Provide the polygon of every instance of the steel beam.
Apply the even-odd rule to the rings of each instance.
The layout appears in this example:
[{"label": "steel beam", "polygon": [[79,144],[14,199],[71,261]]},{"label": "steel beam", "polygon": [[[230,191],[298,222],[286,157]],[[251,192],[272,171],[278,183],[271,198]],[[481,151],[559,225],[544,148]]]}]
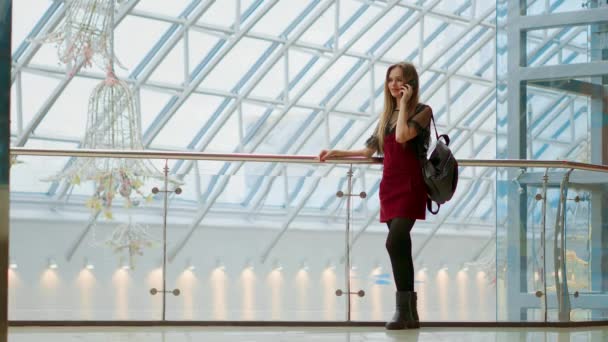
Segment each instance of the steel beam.
[{"label": "steel beam", "polygon": [[[520,71],[525,64],[526,50],[525,37],[520,27],[524,10],[524,0],[508,0],[507,19],[508,58],[507,65],[507,106],[508,112],[507,123],[507,158],[526,159],[526,135],[527,129],[525,104],[526,94],[525,89],[521,83],[522,79]],[[527,230],[525,218],[526,210],[526,194],[518,192],[519,187],[510,184],[508,194],[508,215],[509,219],[506,223],[507,257],[508,268],[506,274],[507,302],[511,303],[507,308],[508,320],[515,321],[522,319],[519,307],[514,306],[514,302],[521,292],[527,292],[527,284],[525,283],[527,250],[526,235]],[[516,170],[509,169],[508,178],[513,180],[516,176]]]},{"label": "steel beam", "polygon": [[593,62],[578,64],[558,65],[531,67],[523,67],[519,68],[520,80],[523,81],[529,81],[544,80],[548,78],[560,79],[569,78],[578,78],[605,75],[608,69],[608,61],[595,61]]},{"label": "steel beam", "polygon": [[525,31],[550,28],[559,27],[570,26],[587,25],[600,23],[604,23],[608,21],[608,8],[592,8],[594,9],[563,12],[539,15],[535,15],[521,16],[519,19],[520,24],[518,26],[520,30]]}]

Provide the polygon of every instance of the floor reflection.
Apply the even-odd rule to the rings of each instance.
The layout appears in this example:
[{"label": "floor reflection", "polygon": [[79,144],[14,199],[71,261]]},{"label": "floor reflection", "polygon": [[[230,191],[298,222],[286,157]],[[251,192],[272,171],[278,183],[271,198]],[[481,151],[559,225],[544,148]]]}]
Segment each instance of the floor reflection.
[{"label": "floor reflection", "polygon": [[119,341],[124,342],[173,342],[208,341],[229,342],[273,341],[298,342],[310,341],[321,342],[339,341],[348,342],[389,341],[422,342],[486,342],[490,341],[501,342],[523,341],[528,342],[563,342],[608,341],[608,328],[514,328],[426,328],[410,331],[387,331],[379,327],[325,327],[321,328],[295,327],[135,327],[94,328],[86,327],[81,328],[69,327],[11,327],[9,331],[8,342],[58,342],[70,341],[93,342]]}]

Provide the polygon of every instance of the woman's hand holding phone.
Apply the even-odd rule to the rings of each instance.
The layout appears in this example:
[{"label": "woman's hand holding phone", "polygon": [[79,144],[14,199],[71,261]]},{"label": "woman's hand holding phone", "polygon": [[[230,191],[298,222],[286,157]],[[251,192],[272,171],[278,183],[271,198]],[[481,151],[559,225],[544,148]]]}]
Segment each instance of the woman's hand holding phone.
[{"label": "woman's hand holding phone", "polygon": [[407,104],[412,95],[414,87],[415,81],[413,80],[409,80],[405,85],[401,87],[400,96],[401,94],[400,103],[401,107],[404,108],[404,106],[407,106]]}]

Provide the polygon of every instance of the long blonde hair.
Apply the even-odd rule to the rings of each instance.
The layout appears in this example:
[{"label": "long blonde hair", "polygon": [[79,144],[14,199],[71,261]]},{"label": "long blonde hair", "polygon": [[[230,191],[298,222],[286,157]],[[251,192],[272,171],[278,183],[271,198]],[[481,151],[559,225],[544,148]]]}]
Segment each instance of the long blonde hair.
[{"label": "long blonde hair", "polygon": [[405,82],[414,81],[413,92],[408,104],[407,112],[410,117],[415,114],[415,109],[419,101],[419,81],[418,74],[414,65],[407,62],[402,62],[390,66],[387,70],[385,78],[384,91],[384,109],[380,116],[376,134],[378,141],[378,145],[379,153],[383,153],[383,146],[385,135],[385,130],[389,124],[396,106],[396,99],[391,95],[388,84],[388,79],[391,71],[396,67],[401,68]]}]

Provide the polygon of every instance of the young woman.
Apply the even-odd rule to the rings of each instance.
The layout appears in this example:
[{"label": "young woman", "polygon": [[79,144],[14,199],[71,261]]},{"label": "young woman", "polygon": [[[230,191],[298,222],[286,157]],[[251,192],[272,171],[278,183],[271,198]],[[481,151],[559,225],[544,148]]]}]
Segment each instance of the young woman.
[{"label": "young woman", "polygon": [[391,321],[386,324],[387,329],[419,328],[419,320],[417,310],[417,297],[414,291],[414,272],[410,232],[417,219],[425,220],[427,194],[422,172],[421,160],[425,157],[430,141],[430,122],[433,110],[427,105],[419,103],[419,83],[417,71],[411,63],[399,63],[389,67],[386,74],[384,90],[384,109],[379,118],[379,122],[373,134],[365,143],[365,148],[358,150],[322,150],[319,155],[320,162],[330,158],[355,156],[370,157],[375,153],[384,154],[383,171],[379,194],[380,204],[380,221],[386,223],[389,230],[386,242],[397,290],[396,295],[396,311]]}]

